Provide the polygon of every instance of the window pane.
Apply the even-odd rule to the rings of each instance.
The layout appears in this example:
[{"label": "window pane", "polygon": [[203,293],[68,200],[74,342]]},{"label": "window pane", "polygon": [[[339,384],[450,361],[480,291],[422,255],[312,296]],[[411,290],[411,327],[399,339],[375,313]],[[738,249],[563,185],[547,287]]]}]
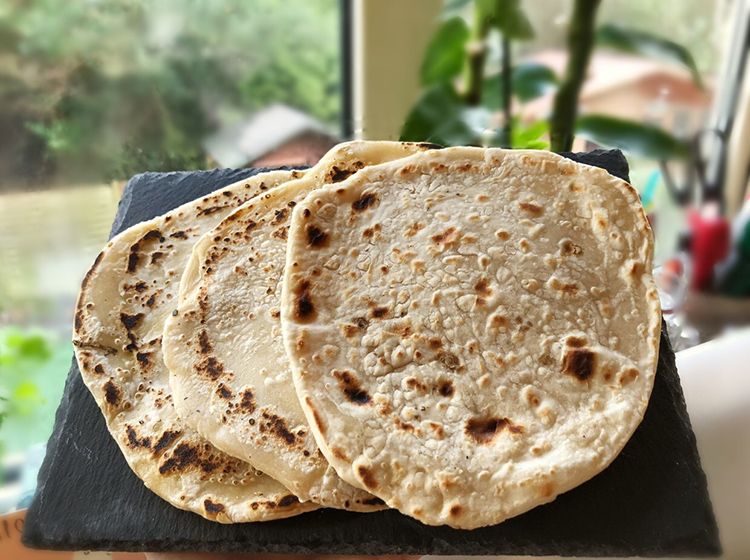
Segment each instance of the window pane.
[{"label": "window pane", "polygon": [[[70,335],[72,310],[81,278],[105,242],[124,182],[136,172],[312,163],[338,139],[341,104],[340,81],[339,4],[337,0],[38,0],[0,3],[0,399],[0,452],[5,463],[16,460],[30,445],[44,443],[49,433],[71,354]],[[12,498],[0,511],[17,504]]]}]

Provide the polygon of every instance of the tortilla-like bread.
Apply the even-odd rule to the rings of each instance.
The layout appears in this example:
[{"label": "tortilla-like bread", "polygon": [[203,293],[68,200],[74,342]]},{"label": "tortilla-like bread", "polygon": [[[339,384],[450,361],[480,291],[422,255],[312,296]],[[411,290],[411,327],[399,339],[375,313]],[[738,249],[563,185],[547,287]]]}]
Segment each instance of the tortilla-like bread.
[{"label": "tortilla-like bread", "polygon": [[549,501],[602,471],[618,454],[643,417],[654,381],[660,329],[660,307],[652,276],[652,234],[634,188],[602,170],[575,163],[550,153],[493,149],[449,148],[366,169],[339,185],[315,191],[295,208],[291,221],[281,310],[283,332],[298,396],[322,452],[343,479],[370,491],[389,505],[428,524],[469,529],[494,524]]},{"label": "tortilla-like bread", "polygon": [[[366,166],[405,157],[426,148],[420,145],[391,142],[350,142],[335,147],[299,180],[287,183],[249,202],[198,241],[181,282],[178,313],[167,320],[163,341],[165,360],[171,373],[170,380],[178,413],[186,422],[221,450],[247,461],[260,470],[271,474],[302,500],[310,500],[325,506],[361,511],[383,509],[383,503],[371,495],[342,481],[318,450],[297,399],[282,341],[279,322],[280,288],[285,258],[288,222],[293,206],[312,190],[325,184],[340,181]],[[201,366],[208,360],[216,365],[210,370]]]},{"label": "tortilla-like bread", "polygon": [[133,471],[155,493],[175,506],[223,523],[277,519],[316,509],[315,503],[301,503],[282,485],[243,462],[220,452],[177,417],[168,383],[168,372],[162,361],[161,336],[165,319],[176,306],[179,280],[195,240],[245,201],[285,181],[303,176],[301,172],[279,171],[258,175],[182,206],[160,217],[135,225],[113,238],[98,257],[84,279],[76,308],[74,335],[75,352],[83,379],[103,412],[108,427]]}]

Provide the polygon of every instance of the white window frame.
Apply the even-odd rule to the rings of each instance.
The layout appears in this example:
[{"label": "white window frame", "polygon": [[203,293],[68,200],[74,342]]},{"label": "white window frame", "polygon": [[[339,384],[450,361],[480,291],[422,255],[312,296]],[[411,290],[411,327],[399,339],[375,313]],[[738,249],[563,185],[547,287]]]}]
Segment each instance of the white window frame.
[{"label": "white window frame", "polygon": [[444,0],[352,0],[352,31],[352,131],[355,138],[370,140],[397,140],[405,118],[420,94],[419,73],[425,49],[438,23]]}]

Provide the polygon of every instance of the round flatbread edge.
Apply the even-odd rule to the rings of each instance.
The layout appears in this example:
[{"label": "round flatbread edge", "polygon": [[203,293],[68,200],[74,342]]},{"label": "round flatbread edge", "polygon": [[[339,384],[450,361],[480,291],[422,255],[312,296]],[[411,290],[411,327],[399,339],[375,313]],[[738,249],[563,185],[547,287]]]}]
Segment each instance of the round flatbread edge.
[{"label": "round flatbread edge", "polygon": [[222,188],[211,194],[150,220],[135,225],[112,238],[84,278],[76,307],[74,331],[75,354],[83,379],[103,413],[108,427],[130,467],[148,488],[178,508],[192,511],[208,519],[224,523],[277,519],[316,509],[314,504],[301,503],[276,481],[264,475],[259,475],[248,465],[220,453],[182,424],[174,412],[160,353],[160,334],[164,315],[168,314],[176,294],[179,276],[169,270],[179,269],[189,254],[194,239],[222,215],[274,183],[294,178],[301,173],[284,171],[264,173]]},{"label": "round flatbread edge", "polygon": [[[661,320],[658,298],[650,273],[653,240],[650,229],[636,192],[631,186],[599,169],[575,163],[552,154],[537,152],[504,151],[495,149],[449,148],[439,152],[420,154],[399,162],[371,168],[341,184],[315,192],[296,208],[292,218],[282,301],[283,332],[288,353],[292,358],[295,384],[303,407],[323,453],[344,479],[353,484],[358,484],[385,500],[388,504],[431,524],[449,524],[456,527],[469,528],[496,523],[552,499],[603,470],[617,455],[641,420],[647,404],[656,368]],[[339,432],[345,428],[340,425],[328,431],[330,420],[326,411],[317,406],[315,396],[310,394],[310,379],[320,375],[311,371],[308,349],[334,343],[321,331],[337,318],[330,310],[317,307],[315,288],[301,282],[295,264],[303,270],[332,255],[322,250],[319,260],[305,258],[311,253],[305,235],[305,223],[317,219],[316,206],[337,205],[341,208],[371,207],[378,213],[378,196],[394,196],[393,192],[381,193],[378,186],[383,177],[399,172],[405,181],[400,187],[407,190],[433,173],[454,172],[459,183],[462,174],[481,168],[486,170],[506,166],[509,173],[514,165],[529,166],[529,172],[556,177],[561,186],[567,182],[582,192],[570,194],[569,200],[584,199],[590,194],[585,189],[614,189],[611,194],[623,198],[617,203],[633,222],[636,252],[633,262],[624,263],[631,268],[622,272],[640,278],[634,284],[644,295],[644,312],[648,318],[642,329],[645,343],[640,371],[642,387],[632,407],[622,414],[626,425],[621,432],[615,433],[607,451],[587,468],[579,467],[570,472],[549,476],[531,487],[543,487],[538,496],[530,497],[519,491],[508,508],[473,517],[471,498],[467,507],[459,501],[441,504],[438,511],[427,512],[421,507],[410,510],[411,504],[420,500],[400,497],[374,485],[378,475],[370,476],[366,462],[369,451],[358,449],[357,434],[351,437],[353,447],[347,448],[348,460],[343,460],[330,448],[330,431]],[[533,203],[519,200],[522,210],[531,215],[544,209]],[[562,243],[560,251],[576,251],[576,245]],[[372,228],[364,228],[363,235],[374,235]],[[452,231],[440,243],[451,243]],[[358,237],[347,231],[353,245]],[[331,385],[343,382],[339,380],[328,378]],[[357,321],[346,327],[356,331]],[[320,283],[328,282],[332,278],[323,276]],[[560,290],[567,286],[556,281]],[[463,509],[464,515],[451,515]],[[364,279],[354,281],[366,286]],[[569,354],[584,356],[582,351]]]}]

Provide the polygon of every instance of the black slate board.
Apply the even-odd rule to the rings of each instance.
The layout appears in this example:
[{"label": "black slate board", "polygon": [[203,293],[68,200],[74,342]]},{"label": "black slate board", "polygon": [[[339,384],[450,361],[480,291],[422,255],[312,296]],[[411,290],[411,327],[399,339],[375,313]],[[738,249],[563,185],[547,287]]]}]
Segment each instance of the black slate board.
[{"label": "black slate board", "polygon": [[[175,509],[147,490],[129,469],[106,428],[101,414],[73,362],[39,479],[37,493],[25,520],[24,544],[36,548],[125,551],[196,551],[307,554],[424,554],[491,555],[512,554],[602,556],[708,556],[720,553],[718,533],[668,338],[662,335],[657,377],[645,419],[619,457],[600,475],[547,505],[493,527],[469,531],[427,527],[392,510],[364,515],[325,509],[282,521],[228,526],[209,522],[194,514]],[[219,170],[202,172],[148,173],[134,177],[126,187],[111,234],[254,173],[250,170]],[[619,151],[564,155],[573,159],[602,167],[627,180],[627,163]]]}]

